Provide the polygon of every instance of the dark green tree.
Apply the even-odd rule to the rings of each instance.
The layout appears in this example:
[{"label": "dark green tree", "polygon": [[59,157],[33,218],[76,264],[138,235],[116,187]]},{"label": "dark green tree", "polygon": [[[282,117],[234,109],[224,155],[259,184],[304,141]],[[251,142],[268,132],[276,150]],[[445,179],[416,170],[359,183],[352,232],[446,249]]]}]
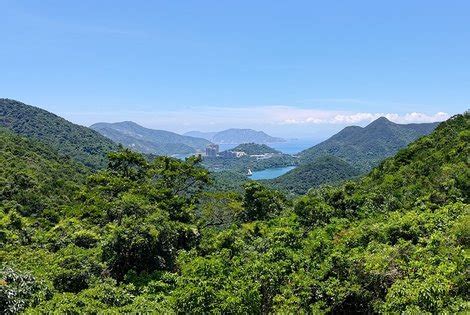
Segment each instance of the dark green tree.
[{"label": "dark green tree", "polygon": [[279,191],[269,189],[258,183],[253,181],[244,185],[245,192],[243,201],[244,211],[240,214],[243,221],[263,220],[272,217],[280,212],[283,208],[286,200],[282,193],[278,192]]}]

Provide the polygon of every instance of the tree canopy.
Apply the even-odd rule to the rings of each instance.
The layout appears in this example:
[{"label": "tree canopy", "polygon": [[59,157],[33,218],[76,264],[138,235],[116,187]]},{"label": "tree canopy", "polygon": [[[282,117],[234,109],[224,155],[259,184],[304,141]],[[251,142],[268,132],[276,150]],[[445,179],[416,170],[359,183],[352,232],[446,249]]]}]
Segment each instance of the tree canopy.
[{"label": "tree canopy", "polygon": [[93,173],[42,144],[7,132],[1,132],[0,249],[0,312],[7,314],[25,313],[148,313],[231,313],[235,314],[300,313],[464,313],[469,311],[468,256],[470,233],[469,185],[470,181],[470,113],[465,113],[440,124],[432,134],[421,138],[382,163],[365,176],[334,186],[323,186],[291,200],[278,191],[257,182],[249,182],[235,192],[209,190],[211,177],[196,158],[181,160],[165,157],[147,158],[126,148],[109,154],[107,168]]}]

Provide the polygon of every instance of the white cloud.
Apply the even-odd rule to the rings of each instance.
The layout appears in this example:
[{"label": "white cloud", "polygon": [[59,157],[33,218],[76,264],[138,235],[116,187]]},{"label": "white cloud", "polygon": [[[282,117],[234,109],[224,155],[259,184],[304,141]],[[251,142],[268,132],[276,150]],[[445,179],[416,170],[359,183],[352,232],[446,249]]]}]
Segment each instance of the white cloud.
[{"label": "white cloud", "polygon": [[364,125],[382,116],[396,123],[416,123],[442,121],[448,118],[449,114],[442,112],[430,114],[415,112],[401,113],[360,112],[301,108],[292,106],[277,106],[231,107],[193,107],[170,110],[126,111],[104,112],[87,113],[83,112],[77,113],[68,113],[64,115],[86,125],[101,121],[113,122],[127,120],[131,120],[150,128],[179,131],[198,130],[211,131],[233,127],[258,129],[287,127],[295,125],[299,127],[316,125],[320,126],[331,125]]},{"label": "white cloud", "polygon": [[[385,117],[390,120],[397,123],[418,123],[442,121],[448,119],[450,115],[444,112],[440,112],[433,114],[429,114],[414,112],[401,114],[393,113],[381,113],[359,112],[349,112],[325,111],[297,109],[292,108],[284,113],[285,118],[280,122],[284,124],[342,124],[344,125],[368,123],[380,117]],[[283,114],[277,113],[278,116]]]}]

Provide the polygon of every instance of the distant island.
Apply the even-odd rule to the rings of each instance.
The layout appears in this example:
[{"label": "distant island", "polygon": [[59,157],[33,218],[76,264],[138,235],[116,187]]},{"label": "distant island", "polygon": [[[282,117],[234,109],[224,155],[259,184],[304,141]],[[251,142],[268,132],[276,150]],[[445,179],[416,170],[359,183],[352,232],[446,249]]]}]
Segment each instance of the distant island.
[{"label": "distant island", "polygon": [[281,142],[285,142],[286,140],[282,138],[276,137],[271,136],[262,131],[258,131],[251,129],[242,129],[233,128],[217,132],[209,132],[191,131],[183,134],[184,136],[188,136],[206,139],[211,142],[217,144],[234,144],[251,143],[264,144]]}]

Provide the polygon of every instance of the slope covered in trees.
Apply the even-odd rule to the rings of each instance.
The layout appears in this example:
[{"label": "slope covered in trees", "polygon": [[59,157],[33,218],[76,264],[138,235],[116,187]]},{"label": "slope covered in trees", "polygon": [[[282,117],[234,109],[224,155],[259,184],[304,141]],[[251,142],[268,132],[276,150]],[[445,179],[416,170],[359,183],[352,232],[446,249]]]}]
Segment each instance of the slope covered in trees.
[{"label": "slope covered in trees", "polygon": [[323,156],[309,163],[299,165],[294,169],[283,175],[277,178],[267,181],[272,186],[279,189],[296,194],[305,194],[309,189],[328,184],[334,184],[359,175],[359,171],[344,161],[333,156]]},{"label": "slope covered in trees", "polygon": [[59,152],[60,154],[68,156],[85,165],[94,169],[105,167],[107,162],[106,158],[107,153],[117,149],[117,145],[97,132],[85,127],[74,124],[45,110],[35,107],[10,99],[0,99],[0,126],[11,130],[21,135],[38,139]]},{"label": "slope covered in trees", "polygon": [[[73,193],[85,182],[85,175],[89,173],[87,169],[69,158],[59,155],[56,151],[33,139],[28,139],[15,134],[8,130],[0,128],[0,176],[0,193],[1,207],[6,210],[15,210],[24,215],[40,215],[54,207],[58,207],[69,202]],[[56,214],[49,212],[55,218]]]},{"label": "slope covered in trees", "polygon": [[199,152],[203,152],[210,142],[204,139],[180,135],[169,131],[149,129],[129,121],[114,123],[98,123],[89,127],[106,137],[112,140],[136,151],[148,154],[168,155],[181,154],[187,154]]},{"label": "slope covered in trees", "polygon": [[[66,312],[93,313],[99,312],[216,313],[355,313],[452,313],[469,311],[468,263],[470,212],[470,164],[470,114],[463,114],[443,123],[431,134],[418,140],[383,162],[363,178],[336,186],[310,190],[308,195],[289,201],[281,193],[254,182],[245,183],[242,194],[203,190],[210,180],[206,171],[198,166],[198,159],[183,161],[162,157],[149,162],[140,155],[127,150],[111,154],[109,168],[90,176],[66,205],[49,204],[40,214],[21,213],[16,207],[6,207],[2,199],[0,216],[0,257],[2,265],[0,288],[0,311],[13,313],[25,310],[32,313]],[[33,176],[39,176],[43,168],[32,168]]]},{"label": "slope covered in trees", "polygon": [[293,210],[275,194],[260,188],[253,190],[252,183],[244,196],[244,211],[252,215],[241,222],[249,222],[221,232],[208,231],[199,248],[181,256],[182,268],[178,284],[171,295],[177,311],[204,311],[249,313],[266,312],[290,313],[309,312],[407,312],[424,313],[468,311],[468,265],[467,258],[470,214],[469,201],[469,146],[470,115],[464,114],[442,124],[432,135],[421,139],[382,164],[360,181],[347,183],[339,187],[323,188],[294,201]]},{"label": "slope covered in trees", "polygon": [[323,142],[298,154],[300,163],[307,163],[325,155],[331,155],[342,159],[363,172],[369,171],[372,167],[376,166],[384,159],[395,154],[399,150],[420,137],[428,134],[434,130],[438,123],[407,124],[405,125],[393,123],[382,116],[365,127],[351,126],[345,128],[335,135]]}]

